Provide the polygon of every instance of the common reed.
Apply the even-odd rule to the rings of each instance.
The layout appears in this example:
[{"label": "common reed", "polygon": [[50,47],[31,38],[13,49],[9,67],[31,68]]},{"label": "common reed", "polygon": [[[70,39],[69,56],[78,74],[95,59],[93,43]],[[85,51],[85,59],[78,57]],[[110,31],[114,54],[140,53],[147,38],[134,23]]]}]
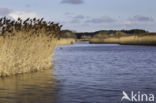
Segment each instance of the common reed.
[{"label": "common reed", "polygon": [[52,64],[51,57],[54,51],[55,46],[58,39],[60,35],[61,28],[62,26],[53,22],[46,22],[43,18],[39,19],[34,18],[32,19],[29,18],[25,20],[20,19],[19,17],[17,21],[8,19],[5,17],[0,19],[0,77],[2,76],[6,76],[23,73],[32,72],[45,69],[51,68]]},{"label": "common reed", "polygon": [[140,34],[135,34],[127,36],[123,36],[119,38],[119,44],[130,45],[156,45],[156,34],[154,33],[147,33],[149,34],[144,34],[138,35]]},{"label": "common reed", "polygon": [[115,44],[130,45],[156,45],[156,34],[154,33],[146,33],[144,34],[133,34],[119,35],[104,37],[92,37],[94,38],[90,39],[90,43],[100,43],[111,44]]}]

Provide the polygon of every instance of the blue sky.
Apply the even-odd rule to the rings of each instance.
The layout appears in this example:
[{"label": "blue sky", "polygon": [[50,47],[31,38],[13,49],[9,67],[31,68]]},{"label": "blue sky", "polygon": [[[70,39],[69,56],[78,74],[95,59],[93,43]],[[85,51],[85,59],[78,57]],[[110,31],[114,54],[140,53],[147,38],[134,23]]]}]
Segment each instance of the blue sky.
[{"label": "blue sky", "polygon": [[93,31],[109,29],[144,29],[152,32],[156,32],[156,8],[155,3],[156,5],[156,0],[5,0],[1,0],[0,7],[0,16],[7,16],[16,19],[17,17],[21,17],[24,19],[28,17],[32,17],[30,18],[36,17],[38,18],[43,17],[47,20],[52,20],[56,22],[58,22],[63,25],[63,29],[68,29],[73,30],[79,32],[89,31]]}]

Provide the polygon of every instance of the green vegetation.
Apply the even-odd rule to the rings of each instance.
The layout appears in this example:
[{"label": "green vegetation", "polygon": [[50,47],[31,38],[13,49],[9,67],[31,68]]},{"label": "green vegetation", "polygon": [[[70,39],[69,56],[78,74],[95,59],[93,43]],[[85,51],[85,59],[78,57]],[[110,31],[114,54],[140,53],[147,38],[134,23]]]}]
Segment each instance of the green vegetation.
[{"label": "green vegetation", "polygon": [[133,29],[131,30],[102,30],[94,32],[75,32],[68,30],[63,30],[62,33],[62,37],[67,38],[73,38],[80,39],[84,39],[88,40],[95,37],[107,37],[118,36],[116,37],[124,35],[137,34],[143,34],[148,33],[148,31],[137,29]]},{"label": "green vegetation", "polygon": [[86,36],[87,37],[93,38],[94,37],[107,37],[111,36],[109,37],[116,36],[124,35],[137,34],[141,34],[148,33],[148,31],[137,29],[133,29],[131,30],[102,30],[94,32],[88,32],[76,33],[77,39],[81,39]]},{"label": "green vegetation", "polygon": [[77,38],[75,32],[68,30],[62,30],[61,33],[61,38],[72,38],[76,39]]},{"label": "green vegetation", "polygon": [[121,30],[121,32],[128,34],[144,34],[149,32],[144,30],[138,29],[133,29],[131,30]]}]

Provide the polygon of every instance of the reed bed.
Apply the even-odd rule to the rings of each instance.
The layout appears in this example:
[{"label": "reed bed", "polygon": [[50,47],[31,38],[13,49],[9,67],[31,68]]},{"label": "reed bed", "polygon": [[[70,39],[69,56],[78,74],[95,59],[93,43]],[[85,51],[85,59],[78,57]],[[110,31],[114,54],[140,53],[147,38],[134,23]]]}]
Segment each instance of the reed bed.
[{"label": "reed bed", "polygon": [[156,34],[149,33],[147,34],[137,34],[127,35],[123,35],[119,37],[118,36],[110,37],[103,38],[99,38],[95,37],[97,38],[92,38],[90,41],[90,43],[102,43],[111,44],[115,44],[130,45],[156,45]]},{"label": "reed bed", "polygon": [[57,46],[59,46],[72,44],[77,40],[74,38],[59,38],[61,39],[57,41]]},{"label": "reed bed", "polygon": [[119,38],[115,37],[108,37],[106,38],[93,38],[88,41],[92,44],[96,43],[99,44],[105,43],[106,44],[112,44],[119,43]]},{"label": "reed bed", "polygon": [[32,72],[51,68],[52,64],[51,56],[52,56],[60,33],[61,27],[59,24],[55,24],[52,22],[45,22],[43,18],[39,19],[34,18],[33,20],[29,18],[23,21],[20,17],[17,21],[11,20],[4,17],[0,19],[0,68],[0,77],[8,76],[18,74]]},{"label": "reed bed", "polygon": [[119,42],[120,44],[129,45],[156,45],[156,34],[141,34],[143,35],[133,34],[135,35],[127,36],[123,36],[119,38]]}]

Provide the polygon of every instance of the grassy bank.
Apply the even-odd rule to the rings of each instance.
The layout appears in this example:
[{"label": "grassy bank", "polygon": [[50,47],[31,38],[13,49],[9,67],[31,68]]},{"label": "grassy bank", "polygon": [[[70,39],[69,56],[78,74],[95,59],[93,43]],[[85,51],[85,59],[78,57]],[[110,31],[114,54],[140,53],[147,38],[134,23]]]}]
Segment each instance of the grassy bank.
[{"label": "grassy bank", "polygon": [[156,34],[152,33],[154,34],[150,33],[152,34],[147,34],[139,35],[135,34],[130,36],[124,36],[119,38],[119,42],[120,44],[129,45],[156,45]]},{"label": "grassy bank", "polygon": [[130,45],[156,45],[156,34],[154,33],[148,33],[146,34],[133,34],[129,35],[115,36],[108,37],[102,38],[95,37],[91,39],[90,38],[90,43],[102,43],[111,44],[115,44]]},{"label": "grassy bank", "polygon": [[119,38],[114,37],[111,37],[107,38],[93,38],[88,41],[92,44],[104,44],[102,43],[109,44],[114,44],[119,43]]},{"label": "grassy bank", "polygon": [[60,31],[61,26],[52,22],[48,22],[48,23],[42,19],[38,19],[34,18],[35,19],[30,19],[28,18],[27,20],[23,21],[19,18],[17,21],[13,21],[5,18],[1,18],[3,19],[0,19],[0,30],[1,28],[0,37],[0,77],[4,76],[8,76],[18,74],[24,73],[37,71],[45,69],[48,69],[52,67],[51,57],[57,44],[57,41],[59,37]]}]

